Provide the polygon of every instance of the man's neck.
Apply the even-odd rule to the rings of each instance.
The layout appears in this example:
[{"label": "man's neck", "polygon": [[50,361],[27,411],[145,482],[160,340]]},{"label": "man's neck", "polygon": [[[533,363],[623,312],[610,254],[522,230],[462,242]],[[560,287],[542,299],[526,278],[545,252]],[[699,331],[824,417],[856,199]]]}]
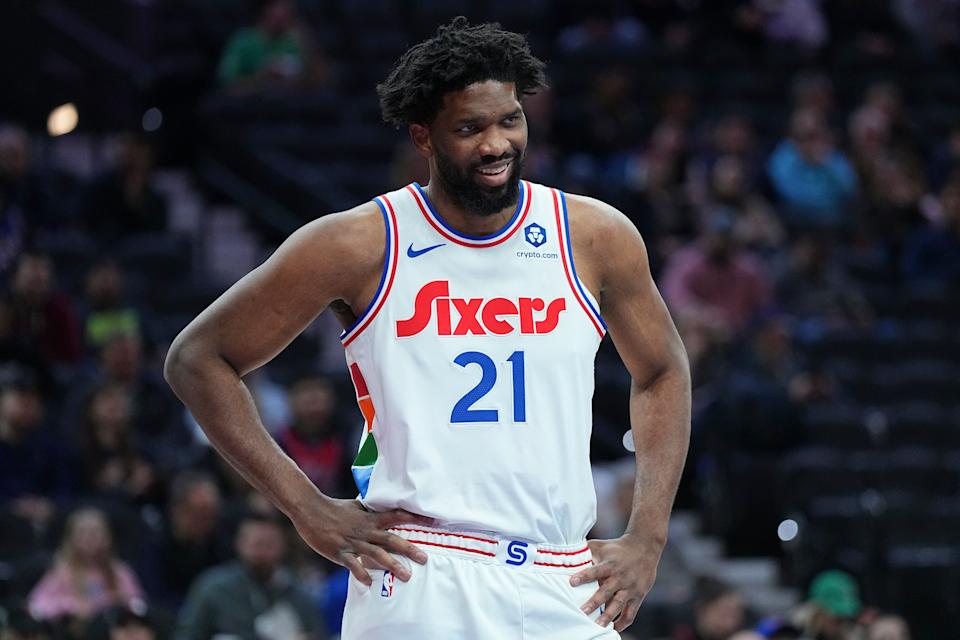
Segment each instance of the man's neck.
[{"label": "man's neck", "polygon": [[479,215],[471,213],[456,205],[434,177],[431,177],[429,184],[423,188],[426,195],[437,214],[450,226],[461,233],[473,236],[482,236],[492,234],[497,232],[507,225],[514,213],[517,205],[516,201],[500,211],[489,215]]}]

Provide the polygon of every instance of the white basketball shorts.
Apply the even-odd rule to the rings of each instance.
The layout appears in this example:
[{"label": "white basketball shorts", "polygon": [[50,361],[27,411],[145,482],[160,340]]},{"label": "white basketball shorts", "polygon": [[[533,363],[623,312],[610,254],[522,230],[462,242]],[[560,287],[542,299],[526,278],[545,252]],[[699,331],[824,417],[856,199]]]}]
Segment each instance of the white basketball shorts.
[{"label": "white basketball shorts", "polygon": [[350,576],[341,640],[615,640],[621,638],[611,625],[603,629],[595,623],[601,611],[586,615],[579,609],[597,590],[597,582],[571,587],[569,577],[592,563],[591,553],[585,543],[572,547],[548,546],[501,538],[493,534],[403,525],[390,531],[414,543],[427,551],[428,561],[424,566],[402,558],[411,571],[411,579],[404,583],[388,571],[370,570],[374,582],[370,588]]}]

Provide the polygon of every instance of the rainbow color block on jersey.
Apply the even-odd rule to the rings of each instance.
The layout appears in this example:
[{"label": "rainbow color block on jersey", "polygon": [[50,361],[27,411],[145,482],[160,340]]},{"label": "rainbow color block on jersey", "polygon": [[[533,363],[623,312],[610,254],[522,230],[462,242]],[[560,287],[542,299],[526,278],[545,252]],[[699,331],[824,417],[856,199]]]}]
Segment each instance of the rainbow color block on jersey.
[{"label": "rainbow color block on jersey", "polygon": [[356,363],[351,363],[350,371],[356,393],[358,404],[365,421],[364,429],[357,455],[351,467],[355,482],[362,498],[366,495],[371,475],[378,456],[378,451],[375,438],[372,432],[373,425],[376,412],[364,379],[359,367]]}]

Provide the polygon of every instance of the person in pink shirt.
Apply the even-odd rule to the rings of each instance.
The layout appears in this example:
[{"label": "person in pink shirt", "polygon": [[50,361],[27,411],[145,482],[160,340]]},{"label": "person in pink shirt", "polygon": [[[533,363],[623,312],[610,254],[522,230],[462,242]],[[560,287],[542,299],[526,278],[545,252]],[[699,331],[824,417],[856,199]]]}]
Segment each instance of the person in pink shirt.
[{"label": "person in pink shirt", "polygon": [[772,282],[759,259],[739,247],[733,235],[733,216],[722,209],[716,209],[709,214],[702,237],[676,252],[667,263],[662,274],[662,289],[665,300],[675,316],[698,318],[716,327],[719,333],[731,336],[743,329],[757,313],[772,302]]},{"label": "person in pink shirt", "polygon": [[67,522],[65,535],[52,565],[30,594],[28,600],[29,609],[34,618],[54,620],[65,618],[86,620],[112,605],[129,605],[143,599],[142,589],[133,571],[113,554],[110,530],[104,514],[96,508],[82,508],[71,514]]}]

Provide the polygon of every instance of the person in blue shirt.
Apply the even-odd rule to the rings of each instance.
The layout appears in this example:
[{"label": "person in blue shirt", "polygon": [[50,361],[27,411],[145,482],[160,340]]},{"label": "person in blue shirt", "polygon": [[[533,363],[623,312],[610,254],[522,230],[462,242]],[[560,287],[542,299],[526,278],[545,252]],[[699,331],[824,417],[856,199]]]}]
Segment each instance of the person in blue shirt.
[{"label": "person in blue shirt", "polygon": [[811,110],[799,110],[791,117],[790,136],[779,144],[770,157],[767,169],[772,185],[782,204],[781,210],[788,223],[795,227],[806,228],[836,228],[844,226],[849,219],[849,208],[857,193],[858,187],[856,175],[853,166],[844,154],[834,146],[832,136],[821,114]]}]

